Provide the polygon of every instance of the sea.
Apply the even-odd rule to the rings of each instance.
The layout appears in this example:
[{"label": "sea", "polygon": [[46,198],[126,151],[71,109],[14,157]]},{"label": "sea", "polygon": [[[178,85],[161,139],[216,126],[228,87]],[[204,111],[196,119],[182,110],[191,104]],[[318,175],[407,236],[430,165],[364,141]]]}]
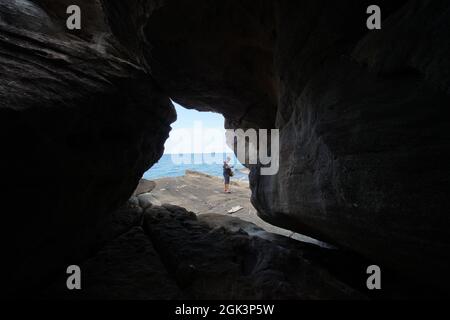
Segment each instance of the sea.
[{"label": "sea", "polygon": [[240,163],[234,154],[222,153],[217,153],[213,154],[184,154],[180,155],[164,154],[158,162],[149,170],[143,176],[144,179],[153,180],[168,177],[184,176],[186,170],[191,170],[207,174],[212,176],[223,177],[223,161],[228,157],[230,157],[230,163],[233,167],[234,175],[232,179],[242,181],[248,181],[247,169]]}]

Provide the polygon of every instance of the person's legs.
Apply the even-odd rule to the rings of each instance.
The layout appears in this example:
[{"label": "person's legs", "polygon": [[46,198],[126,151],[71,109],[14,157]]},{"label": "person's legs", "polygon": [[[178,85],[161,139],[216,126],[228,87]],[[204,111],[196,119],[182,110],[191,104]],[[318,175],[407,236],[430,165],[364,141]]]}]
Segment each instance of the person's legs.
[{"label": "person's legs", "polygon": [[224,183],[225,185],[224,192],[229,192],[229,188],[230,178],[229,176],[224,176]]}]

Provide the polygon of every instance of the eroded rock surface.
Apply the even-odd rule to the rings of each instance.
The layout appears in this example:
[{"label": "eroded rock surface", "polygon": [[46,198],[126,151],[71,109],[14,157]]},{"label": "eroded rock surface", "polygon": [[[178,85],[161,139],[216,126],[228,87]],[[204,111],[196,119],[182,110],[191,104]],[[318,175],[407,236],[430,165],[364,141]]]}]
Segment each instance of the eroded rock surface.
[{"label": "eroded rock surface", "polygon": [[[29,0],[0,3],[0,137],[3,151],[0,161],[4,201],[17,207],[12,211],[5,210],[3,225],[9,226],[4,235],[8,242],[3,242],[5,258],[11,263],[4,265],[7,285],[4,292],[11,295],[39,284],[54,270],[71,259],[82,256],[92,247],[97,233],[109,213],[127,200],[144,172],[160,157],[175,114],[171,102],[145,71],[115,43],[97,39],[97,28],[90,29],[92,35],[86,39],[85,34],[68,34],[52,14],[66,8],[51,1],[48,8],[43,1],[39,7]],[[30,265],[34,272],[27,271]]]},{"label": "eroded rock surface", "polygon": [[[243,227],[243,223],[240,219],[250,222],[248,232],[252,234],[251,226],[257,225],[259,228],[252,233],[257,233],[264,230],[273,234],[279,234],[302,241],[310,242],[327,247],[327,244],[294,232],[288,229],[283,229],[268,223],[258,217],[257,213],[250,200],[251,192],[248,185],[248,181],[231,181],[232,194],[227,194],[223,192],[223,179],[194,171],[187,170],[184,176],[164,178],[155,180],[155,187],[151,193],[141,195],[139,198],[141,206],[145,209],[151,205],[171,204],[179,206],[184,208],[199,215],[209,214],[213,220],[216,216],[221,221],[223,221],[223,215],[239,218],[239,222],[238,227]],[[137,189],[141,188],[146,184],[141,182]],[[240,208],[235,212],[229,212],[234,208]]]},{"label": "eroded rock surface", "polygon": [[121,0],[96,1],[78,0],[69,2],[82,6],[85,21],[81,31],[66,31],[65,11],[69,1],[49,1],[13,0],[0,3],[0,140],[3,151],[1,161],[4,203],[15,206],[13,210],[5,209],[4,256],[5,294],[20,294],[45,282],[55,269],[90,251],[105,218],[132,194],[141,176],[163,153],[163,145],[175,116],[168,96],[189,107],[224,113],[229,128],[279,128],[281,135],[280,172],[275,176],[260,176],[254,167],[250,176],[253,204],[265,221],[345,247],[369,258],[384,267],[393,268],[417,281],[446,287],[450,256],[450,205],[449,98],[450,13],[448,1],[413,0],[379,1],[383,18],[383,30],[368,32],[365,24],[368,1],[345,0],[333,3],[324,0],[278,1],[256,0],[236,1],[141,0],[128,3]]},{"label": "eroded rock surface", "polygon": [[389,10],[383,9],[384,20],[381,32],[367,32],[356,28],[359,6],[351,7],[351,1],[335,3],[349,20],[325,10],[309,16],[315,23],[296,17],[293,13],[308,10],[300,0],[296,6],[280,2],[277,29],[280,36],[276,49],[275,64],[279,80],[279,100],[277,125],[281,130],[280,172],[275,176],[252,176],[253,201],[261,216],[275,224],[296,226],[296,230],[355,250],[385,266],[393,267],[405,274],[414,275],[418,281],[432,281],[442,286],[442,275],[448,270],[450,258],[449,215],[449,136],[448,125],[450,100],[447,75],[449,50],[450,19],[448,3],[441,1],[408,1],[390,14]]},{"label": "eroded rock surface", "polygon": [[129,216],[140,216],[139,208],[134,206],[133,201],[129,201],[127,207],[113,213],[115,223],[104,225],[116,231],[119,224],[122,230],[103,244],[102,248],[83,261],[76,261],[82,271],[82,290],[67,291],[65,270],[58,271],[56,279],[52,281],[52,285],[37,293],[35,298],[52,299],[212,299],[361,299],[366,297],[346,283],[335,276],[324,267],[314,261],[331,261],[328,265],[332,271],[338,270],[339,266],[347,263],[345,255],[336,260],[336,251],[296,241],[283,236],[274,234],[267,238],[252,235],[248,230],[257,230],[257,226],[239,219],[216,214],[197,216],[183,208],[171,205],[155,206],[147,209],[142,220],[137,224],[129,224]]},{"label": "eroded rock surface", "polygon": [[149,67],[153,76],[163,88],[169,92],[171,97],[184,106],[201,110],[220,112],[224,114],[230,127],[272,127],[275,119],[276,109],[275,75],[272,67],[274,31],[273,1],[267,0],[251,1],[247,0],[217,1],[199,0],[193,5],[192,1],[186,0],[177,1],[141,0],[130,6],[119,0],[103,1],[116,35],[123,43],[140,42],[138,53]]},{"label": "eroded rock surface", "polygon": [[144,218],[144,228],[150,236],[162,259],[188,297],[196,299],[323,299],[364,298],[358,292],[336,279],[323,269],[302,258],[301,253],[294,245],[285,246],[257,237],[250,236],[242,230],[233,232],[223,228],[212,228],[198,219],[195,214],[177,206],[165,205],[161,207],[154,207],[147,209]]},{"label": "eroded rock surface", "polygon": [[366,275],[364,268],[371,262],[348,252],[335,248],[326,248],[265,231],[253,223],[234,217],[214,213],[198,215],[175,205],[151,206],[142,216],[142,208],[135,205],[135,199],[130,199],[126,205],[111,214],[111,220],[104,227],[111,230],[105,237],[100,249],[92,252],[89,258],[71,261],[81,268],[81,291],[69,291],[66,286],[67,275],[65,269],[58,270],[50,285],[35,293],[33,298],[50,299],[190,299],[341,299],[442,297],[442,293],[434,289],[403,281],[387,270],[383,270],[383,290],[379,292],[369,291],[365,285]]},{"label": "eroded rock surface", "polygon": [[450,265],[449,210],[449,137],[448,124],[450,103],[448,77],[449,36],[450,32],[449,5],[446,1],[381,1],[376,4],[382,8],[383,26],[381,31],[368,31],[366,25],[368,1],[340,1],[332,4],[327,1],[230,1],[226,3],[175,1],[168,0],[156,7],[148,16],[138,35],[149,43],[142,55],[158,82],[180,103],[203,110],[222,111],[230,128],[267,127],[280,129],[281,138],[280,171],[276,176],[260,176],[256,167],[251,174],[252,201],[262,218],[271,223],[352,249],[386,267],[391,267],[423,281],[442,285],[442,276]]},{"label": "eroded rock surface", "polygon": [[66,279],[61,277],[53,286],[45,291],[43,297],[46,298],[95,300],[100,299],[107,299],[122,300],[126,299],[141,300],[166,300],[181,299],[183,295],[173,279],[168,273],[149,239],[140,227],[135,227],[109,243],[93,257],[79,265],[82,272],[82,289],[70,291],[66,289]]}]

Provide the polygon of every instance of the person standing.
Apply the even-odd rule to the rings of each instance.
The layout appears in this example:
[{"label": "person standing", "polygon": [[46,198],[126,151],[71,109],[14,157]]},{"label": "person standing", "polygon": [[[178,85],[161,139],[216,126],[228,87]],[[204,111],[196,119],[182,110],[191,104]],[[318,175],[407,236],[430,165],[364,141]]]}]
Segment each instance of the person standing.
[{"label": "person standing", "polygon": [[224,185],[224,192],[227,193],[231,193],[230,188],[230,180],[233,175],[232,168],[233,167],[229,165],[229,163],[231,159],[232,158],[228,157],[227,158],[224,162],[223,167]]}]

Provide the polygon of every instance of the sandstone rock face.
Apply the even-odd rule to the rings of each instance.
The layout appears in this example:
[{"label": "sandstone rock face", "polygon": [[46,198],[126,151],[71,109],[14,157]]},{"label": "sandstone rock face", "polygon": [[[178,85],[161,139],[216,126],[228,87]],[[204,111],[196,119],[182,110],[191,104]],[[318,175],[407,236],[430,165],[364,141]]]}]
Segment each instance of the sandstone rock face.
[{"label": "sandstone rock face", "polygon": [[230,128],[275,127],[281,130],[280,172],[275,176],[260,176],[254,167],[251,174],[252,201],[262,217],[272,223],[355,250],[379,264],[439,284],[442,274],[449,266],[450,241],[447,230],[450,225],[449,210],[449,159],[448,106],[450,102],[448,76],[449,37],[450,31],[448,3],[441,1],[381,1],[383,30],[369,32],[366,25],[368,1],[343,1],[333,4],[326,1],[229,1],[225,4],[207,2],[169,1],[146,1],[153,9],[140,29],[139,36],[148,43],[141,53],[156,80],[175,99],[186,106],[223,112]]},{"label": "sandstone rock face", "polygon": [[178,299],[184,298],[174,279],[169,276],[150,240],[145,234],[141,227],[135,227],[110,242],[93,257],[83,262],[80,267],[83,273],[83,279],[82,290],[68,291],[65,287],[66,277],[59,279],[42,293],[41,297],[49,299],[80,299],[85,300],[112,299],[116,300],[121,299],[145,300],[152,299],[161,300]]},{"label": "sandstone rock face", "polygon": [[68,34],[64,31],[65,21],[58,19],[55,14],[66,13],[64,3],[57,4],[53,1],[40,1],[41,7],[29,1],[15,1],[0,3],[0,124],[2,183],[5,187],[2,196],[4,205],[11,204],[16,208],[3,214],[3,224],[8,229],[3,234],[7,240],[2,243],[6,260],[12,262],[3,265],[6,269],[6,294],[18,293],[23,287],[37,286],[51,271],[67,261],[84,255],[95,241],[96,230],[107,214],[127,200],[137,185],[141,176],[162,155],[164,143],[175,115],[172,104],[147,73],[110,38],[101,36],[107,29],[95,18],[101,7],[89,6],[92,13],[92,29],[89,18],[82,34]]},{"label": "sandstone rock face", "polygon": [[[110,23],[119,26],[114,29],[118,37],[125,43],[130,43],[130,35],[139,34],[135,42],[140,42],[141,53],[153,76],[163,88],[169,92],[172,99],[187,107],[208,111],[220,112],[224,114],[230,127],[272,127],[275,118],[276,108],[275,78],[272,66],[273,52],[273,12],[272,0],[254,1],[247,0],[217,1],[213,4],[207,0],[196,1],[195,6],[190,0],[174,1],[138,1],[136,6],[118,0],[104,1],[105,6],[110,14]],[[135,24],[145,19],[140,26]]]},{"label": "sandstone rock face", "polygon": [[[313,263],[305,257],[310,250],[327,256],[333,254],[328,250],[313,246],[295,247],[300,243],[281,236],[284,241],[268,241],[260,237],[255,237],[242,230],[229,230],[224,226],[228,217],[223,215],[215,215],[217,227],[212,228],[210,224],[202,220],[202,215],[197,219],[195,214],[173,205],[164,205],[160,207],[153,207],[145,211],[143,228],[149,235],[162,260],[186,296],[192,299],[339,299],[365,299],[364,295],[337,279],[321,266]],[[251,224],[235,218],[237,225]]]},{"label": "sandstone rock face", "polygon": [[[279,128],[281,136],[280,172],[275,176],[259,176],[257,167],[251,169],[252,200],[260,215],[268,222],[348,248],[382,265],[414,277],[418,281],[443,285],[442,274],[448,270],[450,257],[449,216],[450,164],[449,107],[450,6],[447,1],[379,1],[384,20],[382,30],[369,32],[365,26],[367,1],[346,0],[333,4],[323,0],[282,1],[252,0],[213,1],[137,0],[130,4],[120,0],[86,1],[49,1],[14,0],[0,3],[0,123],[2,183],[7,189],[1,197],[16,208],[4,214],[6,271],[5,292],[15,294],[46,281],[54,269],[75,258],[85,256],[94,245],[98,227],[110,212],[120,206],[133,192],[142,174],[159,158],[175,115],[168,96],[188,107],[224,113],[229,128]],[[81,31],[66,31],[65,10],[69,2],[83,7],[84,24]]]},{"label": "sandstone rock face", "polygon": [[[321,239],[325,239],[359,252],[383,266],[392,267],[404,273],[442,285],[442,274],[449,268],[450,254],[450,238],[447,230],[450,225],[449,179],[450,135],[448,129],[450,97],[448,77],[450,20],[448,3],[428,1],[410,1],[390,15],[386,14],[382,31],[357,34],[353,25],[358,21],[347,20],[348,26],[337,21],[325,11],[311,17],[317,24],[309,25],[303,19],[289,18],[290,13],[301,11],[302,6],[291,7],[281,1],[278,7],[279,21],[277,28],[280,38],[276,48],[275,65],[279,79],[279,105],[276,124],[281,130],[280,170],[277,176],[263,177],[253,176],[253,199],[262,216],[276,224],[293,227]],[[358,16],[349,2],[345,13]]]},{"label": "sandstone rock face", "polygon": [[365,275],[348,272],[347,267],[353,268],[360,263],[342,252],[295,241],[286,237],[266,232],[267,237],[255,236],[249,230],[259,229],[254,224],[220,214],[197,216],[183,208],[172,205],[154,206],[146,210],[140,222],[130,224],[129,217],[142,216],[142,208],[136,207],[130,202],[112,214],[115,232],[122,228],[122,232],[111,235],[100,250],[87,259],[78,263],[82,271],[82,290],[66,290],[66,273],[61,271],[53,282],[35,295],[41,299],[190,299],[290,299],[366,299],[365,290],[359,284]]}]

